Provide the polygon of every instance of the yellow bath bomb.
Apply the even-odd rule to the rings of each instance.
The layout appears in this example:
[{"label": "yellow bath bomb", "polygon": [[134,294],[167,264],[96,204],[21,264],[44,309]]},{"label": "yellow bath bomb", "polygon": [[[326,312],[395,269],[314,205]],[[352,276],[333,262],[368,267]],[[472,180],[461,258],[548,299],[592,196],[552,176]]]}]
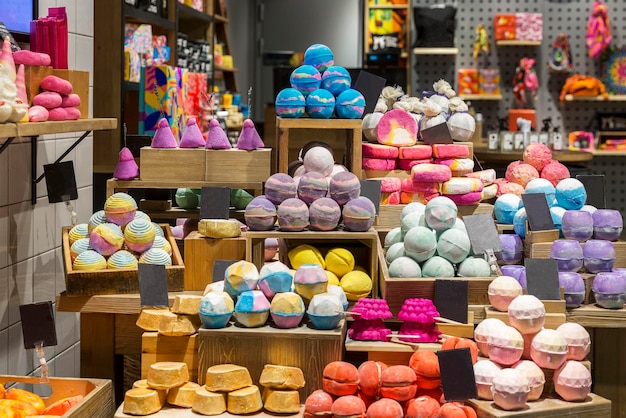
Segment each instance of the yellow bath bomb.
[{"label": "yellow bath bomb", "polygon": [[363,298],[368,296],[372,289],[372,281],[369,275],[361,271],[351,271],[343,276],[339,284],[346,294],[347,299],[350,301],[358,301],[359,298]]},{"label": "yellow bath bomb", "polygon": [[340,282],[338,277],[332,271],[326,270],[325,271],[328,278],[328,284],[340,286],[339,285]]},{"label": "yellow bath bomb", "polygon": [[304,244],[290,250],[288,253],[288,257],[292,268],[297,270],[301,265],[306,264],[316,264],[322,266],[322,268],[325,268],[325,263],[324,258],[319,250],[311,245]]},{"label": "yellow bath bomb", "polygon": [[355,260],[353,254],[349,250],[342,248],[333,248],[328,251],[325,258],[326,269],[334,273],[337,277],[341,278],[346,274],[354,269],[355,265]]}]

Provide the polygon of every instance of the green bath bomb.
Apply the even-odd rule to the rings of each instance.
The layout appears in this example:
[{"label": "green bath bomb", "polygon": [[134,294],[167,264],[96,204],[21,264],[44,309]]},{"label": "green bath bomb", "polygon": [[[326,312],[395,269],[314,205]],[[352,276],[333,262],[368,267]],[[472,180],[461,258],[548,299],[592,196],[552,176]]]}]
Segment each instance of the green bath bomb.
[{"label": "green bath bomb", "polygon": [[491,269],[488,262],[485,259],[477,257],[468,257],[459,264],[457,274],[461,277],[489,277],[491,274]]},{"label": "green bath bomb", "polygon": [[401,221],[401,230],[403,238],[409,230],[415,227],[420,226],[425,227],[426,225],[425,218],[425,214],[417,211],[407,214]]},{"label": "green bath bomb", "polygon": [[454,264],[459,263],[465,259],[469,254],[471,246],[468,234],[460,230],[452,228],[444,231],[439,238],[437,245],[437,254]]},{"label": "green bath bomb", "polygon": [[389,273],[390,277],[397,278],[421,278],[421,269],[418,263],[411,258],[404,256],[395,259],[389,266]]},{"label": "green bath bomb", "polygon": [[384,244],[384,248],[387,249],[392,245],[399,242],[402,242],[402,235],[400,226],[392,229],[386,234]]},{"label": "green bath bomb", "polygon": [[422,277],[442,278],[443,277],[454,277],[455,273],[454,268],[450,262],[442,257],[438,256],[433,256],[425,262],[422,266]]},{"label": "green bath bomb", "polygon": [[401,257],[406,255],[405,252],[404,243],[400,242],[390,246],[387,250],[386,255],[386,260],[389,264],[393,262],[396,258]]},{"label": "green bath bomb", "polygon": [[417,262],[421,262],[425,261],[434,255],[437,248],[437,243],[435,233],[429,228],[422,226],[417,226],[412,228],[405,234],[404,241],[404,246],[406,254]]},{"label": "green bath bomb", "polygon": [[448,229],[452,227],[455,224],[457,216],[457,206],[450,198],[443,196],[437,196],[427,203],[424,215],[426,225],[437,231]]},{"label": "green bath bomb", "polygon": [[417,212],[424,214],[426,206],[423,203],[419,202],[411,202],[404,207],[401,212],[400,218],[401,220],[410,213]]}]

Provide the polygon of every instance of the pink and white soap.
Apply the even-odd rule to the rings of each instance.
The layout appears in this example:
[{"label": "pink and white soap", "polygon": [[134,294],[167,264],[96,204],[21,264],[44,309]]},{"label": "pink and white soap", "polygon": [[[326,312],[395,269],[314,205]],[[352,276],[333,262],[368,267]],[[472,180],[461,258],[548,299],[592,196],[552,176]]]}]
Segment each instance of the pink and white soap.
[{"label": "pink and white soap", "polygon": [[519,282],[514,278],[510,276],[499,276],[490,283],[488,287],[488,297],[491,304],[496,310],[503,312],[507,311],[510,303],[518,296],[523,295],[523,289]]},{"label": "pink and white soap", "polygon": [[555,390],[560,397],[569,402],[578,401],[584,401],[587,397],[590,391],[592,382],[591,372],[580,362],[570,360],[565,362],[554,374],[553,378]]},{"label": "pink and white soap", "polygon": [[477,388],[478,398],[480,399],[493,400],[493,395],[491,390],[493,378],[494,378],[502,368],[490,360],[482,360],[476,362],[473,366],[475,379]]},{"label": "pink and white soap", "polygon": [[580,361],[584,360],[589,353],[590,352],[591,342],[590,336],[586,329],[577,323],[571,322],[567,322],[557,327],[556,331],[564,338],[567,343],[567,347],[568,351],[567,356],[567,360],[573,360]]},{"label": "pink and white soap", "polygon": [[530,391],[530,387],[528,379],[518,370],[511,368],[503,369],[492,379],[492,392],[494,403],[499,407],[508,411],[521,409],[525,407]]},{"label": "pink and white soap", "polygon": [[487,337],[487,342],[489,359],[501,365],[511,365],[520,360],[523,352],[523,338],[519,331],[512,327],[506,325],[498,329],[496,333]]},{"label": "pink and white soap", "polygon": [[543,371],[535,362],[528,360],[523,360],[513,365],[513,368],[519,371],[528,379],[530,390],[528,397],[528,401],[534,401],[539,399],[542,395],[546,379]]},{"label": "pink and white soap", "polygon": [[533,339],[531,344],[530,353],[532,360],[540,367],[548,369],[556,369],[562,365],[566,360],[568,352],[568,346],[566,341],[560,333],[552,329],[543,329]]},{"label": "pink and white soap", "polygon": [[509,305],[508,312],[509,323],[519,331],[524,334],[527,334],[539,332],[542,328],[545,322],[545,306],[538,298],[532,295],[520,295],[513,300]]}]

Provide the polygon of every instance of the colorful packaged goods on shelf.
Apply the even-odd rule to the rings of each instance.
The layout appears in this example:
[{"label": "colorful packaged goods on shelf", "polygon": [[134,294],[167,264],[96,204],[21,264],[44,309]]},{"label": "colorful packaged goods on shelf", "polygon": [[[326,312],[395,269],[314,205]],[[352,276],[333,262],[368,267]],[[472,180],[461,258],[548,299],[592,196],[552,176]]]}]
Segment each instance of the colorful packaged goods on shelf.
[{"label": "colorful packaged goods on shelf", "polygon": [[166,118],[175,136],[179,137],[181,132],[181,121],[184,114],[184,99],[186,95],[188,71],[184,69],[163,65],[142,68],[141,75],[139,98],[140,117],[139,122],[139,133],[152,135],[156,132],[160,118]]}]

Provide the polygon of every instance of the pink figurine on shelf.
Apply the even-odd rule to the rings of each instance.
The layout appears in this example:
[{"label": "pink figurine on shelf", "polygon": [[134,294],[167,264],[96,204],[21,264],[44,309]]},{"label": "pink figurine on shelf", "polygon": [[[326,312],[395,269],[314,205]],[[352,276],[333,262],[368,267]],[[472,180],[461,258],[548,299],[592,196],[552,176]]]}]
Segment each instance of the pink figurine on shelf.
[{"label": "pink figurine on shelf", "polygon": [[113,177],[120,180],[130,180],[139,177],[139,168],[129,148],[123,147],[120,152],[117,165],[113,174]]},{"label": "pink figurine on shelf", "polygon": [[196,148],[205,147],[205,142],[201,132],[198,126],[195,118],[192,117],[188,119],[186,128],[181,138],[179,146],[181,148]]},{"label": "pink figurine on shelf", "polygon": [[205,147],[208,149],[231,149],[232,147],[230,143],[226,134],[220,125],[219,121],[216,119],[211,119],[209,123],[209,128]]},{"label": "pink figurine on shelf", "polygon": [[264,144],[257,131],[253,121],[250,119],[246,119],[243,124],[243,126],[236,145],[237,148],[243,150],[253,150],[264,147]]},{"label": "pink figurine on shelf", "polygon": [[437,342],[441,333],[435,328],[435,319],[439,314],[431,299],[411,298],[405,300],[398,315],[398,319],[403,321],[399,331],[400,335],[414,336],[417,338],[405,338],[399,337],[400,340],[414,343],[427,342]]},{"label": "pink figurine on shelf", "polygon": [[158,123],[157,129],[151,143],[151,148],[177,148],[178,146],[176,139],[166,118],[162,118]]}]

